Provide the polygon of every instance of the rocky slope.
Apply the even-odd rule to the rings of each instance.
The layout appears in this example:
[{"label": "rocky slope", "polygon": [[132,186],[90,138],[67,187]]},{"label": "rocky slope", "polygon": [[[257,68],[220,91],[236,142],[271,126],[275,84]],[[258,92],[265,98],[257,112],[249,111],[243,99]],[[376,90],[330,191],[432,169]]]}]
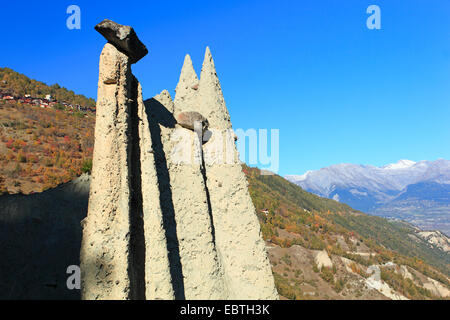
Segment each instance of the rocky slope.
[{"label": "rocky slope", "polygon": [[415,234],[425,240],[431,245],[440,249],[445,252],[449,252],[450,250],[450,238],[438,231],[420,231]]}]

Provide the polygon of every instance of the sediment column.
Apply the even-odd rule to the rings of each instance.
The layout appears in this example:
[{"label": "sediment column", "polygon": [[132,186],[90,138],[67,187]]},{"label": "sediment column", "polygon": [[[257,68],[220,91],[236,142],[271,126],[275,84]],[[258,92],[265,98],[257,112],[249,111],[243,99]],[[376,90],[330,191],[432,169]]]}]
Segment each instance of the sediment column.
[{"label": "sediment column", "polygon": [[[159,208],[149,208],[148,202],[144,200],[148,190],[142,186],[147,185],[148,171],[155,170],[154,166],[141,170],[141,159],[147,165],[145,154],[141,154],[142,145],[140,139],[139,130],[141,126],[138,107],[143,108],[143,104],[140,84],[132,74],[131,65],[142,58],[149,52],[130,26],[124,26],[105,19],[94,28],[109,41],[104,47],[100,57],[97,106],[92,176],[87,217],[83,222],[83,236],[80,255],[82,286],[81,291],[82,299],[132,299],[141,300],[146,298],[146,271],[145,267],[146,245],[144,230],[144,208],[148,216]],[[169,291],[164,297],[171,295]]]},{"label": "sediment column", "polygon": [[215,239],[208,196],[202,172],[201,146],[195,132],[181,127],[177,124],[174,116],[191,108],[189,103],[191,96],[182,94],[184,89],[195,87],[196,76],[188,56],[181,72],[180,80],[177,90],[180,94],[174,104],[168,92],[164,91],[159,95],[147,101],[150,126],[157,170],[160,180],[161,205],[165,216],[169,253],[171,264],[172,279],[177,286],[175,294],[177,299],[226,299],[229,294],[224,284],[223,270],[215,248]]},{"label": "sediment column", "polygon": [[209,48],[207,47],[198,88],[199,96],[199,102],[195,110],[208,119],[212,137],[203,147],[206,166],[207,187],[209,191],[216,238],[216,246],[221,258],[226,276],[226,284],[230,291],[229,299],[278,299],[278,294],[274,284],[274,280],[262,237],[259,224],[251,198],[248,191],[248,183],[243,172],[235,142],[235,136],[233,132],[229,114],[224,100],[222,91]]},{"label": "sediment column", "polygon": [[131,71],[129,58],[109,43],[104,46],[100,59],[95,135],[92,176],[87,218],[83,221],[83,236],[80,255],[81,263],[82,286],[81,291],[83,299],[131,299],[131,284],[129,264],[130,256],[130,205],[131,193],[129,165],[131,156],[130,141],[130,115],[133,77]]},{"label": "sediment column", "polygon": [[156,170],[155,157],[155,149],[152,140],[150,125],[154,125],[147,112],[142,96],[142,89],[139,83],[138,90],[138,118],[140,154],[140,165],[142,186],[144,235],[145,241],[145,274],[146,300],[171,300],[175,299],[174,289],[170,267],[164,218],[160,201],[160,192],[158,175]]}]

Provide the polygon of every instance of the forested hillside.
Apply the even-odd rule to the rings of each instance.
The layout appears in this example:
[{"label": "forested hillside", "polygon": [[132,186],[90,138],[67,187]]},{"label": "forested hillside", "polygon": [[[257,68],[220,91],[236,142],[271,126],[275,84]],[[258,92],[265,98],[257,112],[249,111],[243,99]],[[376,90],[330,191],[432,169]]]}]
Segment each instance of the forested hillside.
[{"label": "forested hillside", "polygon": [[50,108],[44,109],[37,106],[23,105],[15,101],[9,102],[0,100],[0,194],[7,193],[21,193],[28,194],[45,190],[56,186],[61,183],[72,180],[83,172],[90,172],[94,140],[93,134],[95,122],[95,114],[78,112],[71,113],[66,111]]}]

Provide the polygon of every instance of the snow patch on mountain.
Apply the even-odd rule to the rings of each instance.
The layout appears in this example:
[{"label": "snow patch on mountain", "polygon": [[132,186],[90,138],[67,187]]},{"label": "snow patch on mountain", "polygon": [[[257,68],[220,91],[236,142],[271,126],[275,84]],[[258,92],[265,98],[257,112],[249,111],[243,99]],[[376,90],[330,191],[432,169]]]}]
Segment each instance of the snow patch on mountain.
[{"label": "snow patch on mountain", "polygon": [[416,162],[409,160],[401,160],[396,163],[387,165],[382,167],[384,169],[390,170],[405,169],[412,167]]}]

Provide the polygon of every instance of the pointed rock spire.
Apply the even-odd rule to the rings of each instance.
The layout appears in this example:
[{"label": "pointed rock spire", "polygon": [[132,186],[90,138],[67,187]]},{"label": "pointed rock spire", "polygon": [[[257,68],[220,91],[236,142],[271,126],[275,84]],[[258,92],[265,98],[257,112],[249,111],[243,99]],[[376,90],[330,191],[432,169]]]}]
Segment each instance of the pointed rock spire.
[{"label": "pointed rock spire", "polygon": [[219,79],[218,78],[211,52],[208,46],[206,49],[204,60],[202,67],[199,85],[200,103],[197,111],[199,112],[208,119],[211,128],[226,129],[231,128],[230,118],[224,99]]},{"label": "pointed rock spire", "polygon": [[205,172],[214,226],[216,245],[223,267],[226,272],[226,285],[229,291],[229,299],[278,299],[270,264],[268,259],[254,207],[248,189],[248,185],[239,160],[239,155],[234,143],[232,126],[210,50],[207,47],[201,73],[199,88],[200,102],[197,111],[208,119],[210,129],[213,133],[211,139],[203,146],[203,153],[206,165]]},{"label": "pointed rock spire", "polygon": [[181,72],[178,84],[176,88],[176,94],[174,102],[175,106],[175,114],[186,111],[195,111],[196,107],[198,104],[198,93],[199,81],[196,73],[193,66],[192,61],[188,53],[185,58],[183,66]]},{"label": "pointed rock spire", "polygon": [[163,90],[160,94],[155,96],[154,99],[155,99],[161,103],[166,109],[168,112],[173,113],[174,111],[174,103],[170,94],[168,91],[169,90]]}]

